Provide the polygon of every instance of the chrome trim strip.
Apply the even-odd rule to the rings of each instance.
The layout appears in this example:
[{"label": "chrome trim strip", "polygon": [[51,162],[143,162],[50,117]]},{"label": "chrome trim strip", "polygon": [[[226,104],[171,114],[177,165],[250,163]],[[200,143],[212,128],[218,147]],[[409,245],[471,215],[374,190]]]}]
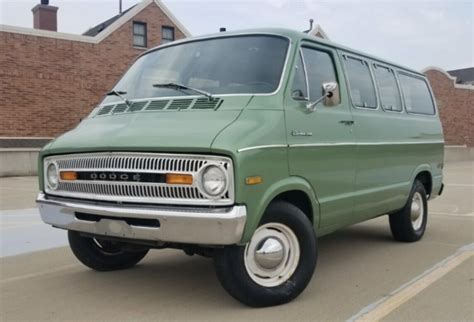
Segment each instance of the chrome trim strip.
[{"label": "chrome trim strip", "polygon": [[[48,198],[45,194],[39,193],[37,200],[38,207],[43,221],[55,227],[94,234],[141,240],[148,240],[160,242],[173,242],[210,245],[227,245],[239,243],[243,234],[247,214],[245,206],[236,206],[224,208],[205,208],[153,207],[113,205],[80,202],[73,200]],[[154,219],[159,221],[161,227],[154,227],[131,225],[121,218],[131,218]],[[76,212],[108,217],[97,221],[91,221],[81,220],[76,217]]]},{"label": "chrome trim strip", "polygon": [[309,147],[314,147],[333,146],[340,146],[357,145],[356,143],[352,142],[338,142],[336,143],[312,143],[294,144],[290,144],[289,146],[290,148]]},{"label": "chrome trim strip", "polygon": [[366,146],[389,145],[407,145],[430,144],[444,144],[444,141],[440,140],[441,141],[416,141],[410,142],[412,141],[402,142],[336,142],[330,143],[332,142],[322,143],[314,143],[292,144],[289,145],[290,148],[307,147],[312,147],[335,146],[352,146],[350,145],[359,146]]},{"label": "chrome trim strip", "polygon": [[252,146],[238,149],[237,152],[242,152],[259,149],[277,148],[285,148],[289,146],[286,144],[271,144],[273,145],[268,145]]},{"label": "chrome trim strip", "polygon": [[439,141],[417,141],[409,142],[411,141],[403,142],[343,142],[332,142],[312,143],[290,144],[289,145],[283,144],[266,145],[254,146],[243,148],[238,149],[237,152],[242,152],[259,149],[276,148],[284,148],[288,147],[292,148],[307,147],[314,147],[337,146],[348,146],[352,145],[356,146],[389,145],[404,145],[427,144],[444,144],[445,142],[441,140]]}]

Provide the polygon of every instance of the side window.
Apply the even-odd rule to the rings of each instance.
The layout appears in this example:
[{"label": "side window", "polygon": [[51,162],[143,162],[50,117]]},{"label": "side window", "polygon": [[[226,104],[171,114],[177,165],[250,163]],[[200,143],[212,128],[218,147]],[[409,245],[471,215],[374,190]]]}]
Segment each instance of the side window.
[{"label": "side window", "polygon": [[331,56],[328,52],[306,48],[302,48],[304,62],[306,67],[306,71],[308,79],[309,91],[309,97],[310,101],[318,100],[323,94],[323,89],[322,87],[323,83],[332,82],[337,82],[337,78],[335,70],[334,63]]},{"label": "side window", "polygon": [[308,97],[307,89],[306,78],[302,57],[300,52],[297,59],[294,67],[295,69],[295,74],[292,86],[292,90],[291,91],[293,97]]},{"label": "side window", "polygon": [[434,105],[428,86],[426,82],[423,78],[406,74],[404,73],[399,73],[399,79],[401,84],[403,95],[405,102],[406,110],[413,113],[429,115],[435,115],[435,109]]},{"label": "side window", "polygon": [[348,77],[351,97],[353,104],[358,107],[375,109],[377,107],[377,103],[374,85],[372,79],[368,63],[363,60],[351,57],[344,56],[345,60],[345,66]]},{"label": "side window", "polygon": [[374,72],[382,108],[389,111],[402,111],[401,97],[399,91],[393,70],[389,68],[374,64]]}]

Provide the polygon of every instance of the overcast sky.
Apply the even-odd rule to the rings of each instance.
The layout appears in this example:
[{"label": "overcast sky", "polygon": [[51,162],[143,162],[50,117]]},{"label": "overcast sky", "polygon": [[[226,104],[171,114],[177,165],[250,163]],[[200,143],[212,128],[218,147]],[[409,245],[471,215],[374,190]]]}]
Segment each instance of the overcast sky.
[{"label": "overcast sky", "polygon": [[[345,1],[289,0],[162,0],[166,5],[194,36],[215,32],[222,26],[232,30],[256,27],[284,27],[300,30],[308,29],[310,17],[324,29],[332,41],[388,59],[419,70],[427,66],[434,65],[448,70],[474,66],[474,0],[437,0],[433,1],[415,0],[371,0]],[[50,4],[59,7],[58,16],[58,31],[78,34],[118,13],[118,0],[50,0]],[[32,27],[32,14],[30,9],[41,1],[37,0],[0,0],[0,24],[28,27]],[[124,10],[140,0],[123,0]]]}]

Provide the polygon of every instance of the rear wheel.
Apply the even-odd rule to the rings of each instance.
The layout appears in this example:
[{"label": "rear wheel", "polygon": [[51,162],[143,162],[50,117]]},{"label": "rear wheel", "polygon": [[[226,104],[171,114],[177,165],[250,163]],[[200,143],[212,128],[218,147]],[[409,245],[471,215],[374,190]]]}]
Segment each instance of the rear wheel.
[{"label": "rear wheel", "polygon": [[407,203],[403,209],[396,213],[390,215],[389,218],[390,226],[394,239],[405,242],[414,242],[420,240],[424,234],[426,228],[428,211],[427,204],[427,195],[423,184],[419,181],[415,180]]},{"label": "rear wheel", "polygon": [[251,241],[244,246],[228,246],[215,255],[215,263],[217,275],[222,285],[228,293],[244,304],[255,307],[271,306],[286,303],[298,296],[310,282],[315,269],[317,258],[317,243],[315,233],[311,223],[302,211],[296,207],[286,202],[278,201],[269,206],[259,226],[252,237]]},{"label": "rear wheel", "polygon": [[68,238],[71,249],[77,259],[90,268],[99,271],[108,271],[126,269],[136,265],[139,261],[143,259],[148,252],[148,249],[137,249],[136,251],[126,250],[123,243],[110,241],[92,237],[82,236],[79,232],[73,231],[68,231]]}]

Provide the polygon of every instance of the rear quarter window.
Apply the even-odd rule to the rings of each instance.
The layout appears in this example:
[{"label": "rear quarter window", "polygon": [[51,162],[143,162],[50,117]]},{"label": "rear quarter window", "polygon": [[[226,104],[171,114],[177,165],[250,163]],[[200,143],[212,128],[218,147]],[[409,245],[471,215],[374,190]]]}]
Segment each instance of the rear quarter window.
[{"label": "rear quarter window", "polygon": [[424,78],[400,72],[399,74],[399,78],[401,86],[407,112],[411,113],[427,115],[435,115],[435,108],[427,82]]}]

